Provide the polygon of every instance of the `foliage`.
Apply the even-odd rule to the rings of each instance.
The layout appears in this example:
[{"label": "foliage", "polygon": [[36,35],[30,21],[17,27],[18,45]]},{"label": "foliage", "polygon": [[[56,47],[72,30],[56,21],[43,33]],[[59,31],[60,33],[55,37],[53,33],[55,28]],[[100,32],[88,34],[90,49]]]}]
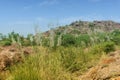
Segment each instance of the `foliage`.
[{"label": "foliage", "polygon": [[103,49],[104,47],[103,51],[107,53],[108,53],[115,50],[115,44],[112,42],[106,42],[105,44],[104,42]]},{"label": "foliage", "polygon": [[11,41],[7,40],[2,41],[1,39],[0,44],[2,46],[7,46],[11,45]]},{"label": "foliage", "polygon": [[94,23],[89,23],[89,27],[93,32],[95,27]]},{"label": "foliage", "polygon": [[98,54],[102,52],[108,53],[115,50],[115,46],[114,42],[102,42],[104,43],[100,43],[97,45],[93,45],[92,50],[91,48],[92,54]]},{"label": "foliage", "polygon": [[66,34],[62,36],[62,45],[65,46],[75,45],[75,42],[76,40],[74,36],[70,34]]},{"label": "foliage", "polygon": [[120,45],[120,30],[116,30],[111,33],[113,43],[114,41],[116,45]]},{"label": "foliage", "polygon": [[90,36],[87,34],[83,34],[79,35],[76,39],[76,46],[83,46],[83,42],[84,44],[84,46],[88,46],[90,42]]},{"label": "foliage", "polygon": [[43,37],[42,40],[42,45],[45,47],[49,47],[49,38],[47,38]]}]

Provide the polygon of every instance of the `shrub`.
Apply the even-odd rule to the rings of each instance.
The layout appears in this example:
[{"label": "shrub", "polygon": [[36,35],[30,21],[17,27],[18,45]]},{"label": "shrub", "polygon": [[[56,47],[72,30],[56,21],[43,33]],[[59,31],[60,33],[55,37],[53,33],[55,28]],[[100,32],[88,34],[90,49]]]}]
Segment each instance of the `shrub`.
[{"label": "shrub", "polygon": [[89,28],[93,31],[94,31],[95,25],[93,23],[89,23]]},{"label": "shrub", "polygon": [[113,37],[112,41],[115,42],[116,45],[120,45],[120,35],[116,35],[118,36],[113,36]]},{"label": "shrub", "polygon": [[115,30],[111,33],[112,39],[111,39],[116,45],[120,45],[120,31],[119,30]]},{"label": "shrub", "polygon": [[42,39],[43,39],[42,41],[42,45],[46,47],[49,47],[49,41],[51,41],[47,38],[43,37]]},{"label": "shrub", "polygon": [[75,45],[76,39],[73,35],[69,34],[66,34],[62,36],[62,45],[65,46]]},{"label": "shrub", "polygon": [[98,54],[104,52],[108,53],[115,50],[115,48],[114,44],[115,46],[114,42],[102,42],[104,43],[100,43],[95,45],[91,47],[91,52],[94,54]]},{"label": "shrub", "polygon": [[11,41],[9,40],[1,40],[0,43],[1,46],[7,46],[11,45]]},{"label": "shrub", "polygon": [[116,45],[112,42],[106,42],[105,44],[104,42],[104,47],[103,51],[107,53],[108,53],[115,50],[115,46],[113,45]]},{"label": "shrub", "polygon": [[22,41],[22,46],[30,46],[31,44],[31,42],[29,40],[25,39]]},{"label": "shrub", "polygon": [[88,45],[90,42],[90,36],[87,34],[82,34],[76,38],[76,46],[82,46],[84,41],[85,44],[84,46],[88,46]]}]

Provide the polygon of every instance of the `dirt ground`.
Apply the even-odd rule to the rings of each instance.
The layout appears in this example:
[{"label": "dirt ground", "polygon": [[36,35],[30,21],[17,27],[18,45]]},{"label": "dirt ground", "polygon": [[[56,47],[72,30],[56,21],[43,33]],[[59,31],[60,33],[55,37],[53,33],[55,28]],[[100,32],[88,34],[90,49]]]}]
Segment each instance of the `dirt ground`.
[{"label": "dirt ground", "polygon": [[31,47],[24,47],[20,48],[20,47],[16,45],[11,45],[13,46],[0,47],[0,71],[7,69],[5,68],[12,65],[18,62],[22,62],[22,55],[26,55],[25,56],[33,53],[33,51]]}]

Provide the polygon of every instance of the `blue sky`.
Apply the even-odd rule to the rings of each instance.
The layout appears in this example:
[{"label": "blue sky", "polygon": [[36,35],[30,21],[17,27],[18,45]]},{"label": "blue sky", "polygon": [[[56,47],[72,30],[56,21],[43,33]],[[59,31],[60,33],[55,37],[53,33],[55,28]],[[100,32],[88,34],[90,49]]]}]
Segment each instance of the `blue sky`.
[{"label": "blue sky", "polygon": [[48,25],[53,24],[55,24],[50,26],[50,27],[54,27],[58,25],[61,25],[68,24],[73,21],[80,20],[86,20],[90,21],[97,20],[113,20],[119,22],[120,22],[120,0],[0,0],[0,33],[6,34],[14,30],[14,31],[24,35],[30,33],[34,33],[34,29],[36,25],[40,25],[39,26],[42,32],[43,31],[48,30]]}]

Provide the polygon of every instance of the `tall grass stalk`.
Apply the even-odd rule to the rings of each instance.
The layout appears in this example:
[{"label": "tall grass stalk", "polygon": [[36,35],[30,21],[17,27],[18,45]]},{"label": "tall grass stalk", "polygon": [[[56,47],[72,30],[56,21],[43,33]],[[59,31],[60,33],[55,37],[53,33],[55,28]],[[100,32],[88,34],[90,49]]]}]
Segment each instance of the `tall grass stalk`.
[{"label": "tall grass stalk", "polygon": [[42,46],[42,34],[39,29],[37,25],[35,28],[35,41],[38,46]]},{"label": "tall grass stalk", "polygon": [[50,47],[54,47],[54,44],[55,40],[54,42],[55,36],[55,34],[53,29],[51,27],[50,32],[50,37],[49,35],[50,41]]}]

